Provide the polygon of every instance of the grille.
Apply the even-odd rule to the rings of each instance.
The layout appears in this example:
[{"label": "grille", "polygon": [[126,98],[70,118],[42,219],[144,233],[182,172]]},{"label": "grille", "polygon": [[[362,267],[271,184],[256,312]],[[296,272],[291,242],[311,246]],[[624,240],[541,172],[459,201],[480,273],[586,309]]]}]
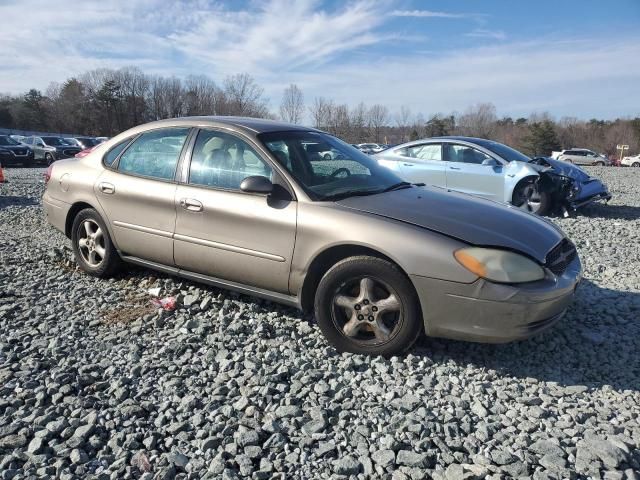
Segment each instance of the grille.
[{"label": "grille", "polygon": [[575,258],[577,254],[575,247],[569,240],[563,239],[560,243],[549,252],[546,258],[545,266],[556,275],[561,275]]}]

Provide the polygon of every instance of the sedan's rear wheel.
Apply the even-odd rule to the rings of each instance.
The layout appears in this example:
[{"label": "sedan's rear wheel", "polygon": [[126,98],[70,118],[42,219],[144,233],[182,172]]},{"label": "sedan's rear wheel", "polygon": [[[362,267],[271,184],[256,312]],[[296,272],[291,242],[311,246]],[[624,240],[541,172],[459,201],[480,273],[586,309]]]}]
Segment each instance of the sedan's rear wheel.
[{"label": "sedan's rear wheel", "polygon": [[602,161],[597,161],[593,164],[596,166],[603,166],[606,164]]},{"label": "sedan's rear wheel", "polygon": [[121,265],[121,259],[110,238],[107,228],[100,216],[94,209],[89,208],[79,212],[74,220],[72,230],[72,244],[77,263],[82,270],[91,275],[102,278],[112,276]]},{"label": "sedan's rear wheel", "polygon": [[539,184],[536,178],[530,180],[526,180],[517,185],[512,196],[512,204],[522,209],[534,214],[543,215],[547,213],[549,209],[551,201],[550,195],[548,192],[540,191]]},{"label": "sedan's rear wheel", "polygon": [[640,167],[640,162],[634,162],[632,165],[632,166],[638,168],[636,167]]},{"label": "sedan's rear wheel", "polygon": [[50,166],[55,160],[52,154],[50,153],[46,153],[45,156],[45,162],[47,166]]},{"label": "sedan's rear wheel", "polygon": [[418,337],[423,327],[420,309],[415,291],[410,281],[396,266],[386,260],[367,256],[345,258],[330,269],[321,280],[316,293],[315,303],[316,318],[323,333],[338,351],[362,354],[390,356],[404,352],[412,346]]},{"label": "sedan's rear wheel", "polygon": [[328,153],[326,154],[325,154],[323,158],[325,159],[323,160],[327,160],[327,161],[332,159],[331,155]]}]

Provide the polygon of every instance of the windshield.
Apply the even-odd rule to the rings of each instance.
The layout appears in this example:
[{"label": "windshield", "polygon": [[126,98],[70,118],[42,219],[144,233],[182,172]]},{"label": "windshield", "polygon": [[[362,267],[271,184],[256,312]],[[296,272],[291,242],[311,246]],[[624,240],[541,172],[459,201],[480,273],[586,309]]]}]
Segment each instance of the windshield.
[{"label": "windshield", "polygon": [[508,162],[513,161],[525,162],[526,163],[530,162],[531,158],[516,150],[503,144],[496,142],[486,140],[476,142],[481,146],[491,151],[499,156]]},{"label": "windshield", "polygon": [[21,144],[10,137],[6,136],[0,136],[0,145],[19,145]]},{"label": "windshield", "polygon": [[42,137],[42,138],[46,145],[53,146],[68,146],[73,145],[73,144],[66,140],[62,138],[58,137]]},{"label": "windshield", "polygon": [[[381,166],[368,155],[332,136],[317,132],[289,131],[260,134],[258,137],[281,165],[296,179],[313,200],[329,200],[359,195],[366,195],[379,193],[405,183],[390,170]],[[328,160],[323,154],[329,150],[339,153]]]}]

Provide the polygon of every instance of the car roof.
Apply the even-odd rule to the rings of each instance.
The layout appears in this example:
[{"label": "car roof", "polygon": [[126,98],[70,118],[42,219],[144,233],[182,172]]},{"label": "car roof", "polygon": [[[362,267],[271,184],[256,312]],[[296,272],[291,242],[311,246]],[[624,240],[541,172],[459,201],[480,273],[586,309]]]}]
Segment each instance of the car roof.
[{"label": "car roof", "polygon": [[266,119],[246,117],[226,116],[191,116],[162,120],[141,125],[140,127],[147,127],[152,126],[156,127],[181,125],[198,126],[230,126],[249,131],[255,134],[270,132],[298,130],[299,131],[319,131],[313,128],[297,125],[284,122]]}]

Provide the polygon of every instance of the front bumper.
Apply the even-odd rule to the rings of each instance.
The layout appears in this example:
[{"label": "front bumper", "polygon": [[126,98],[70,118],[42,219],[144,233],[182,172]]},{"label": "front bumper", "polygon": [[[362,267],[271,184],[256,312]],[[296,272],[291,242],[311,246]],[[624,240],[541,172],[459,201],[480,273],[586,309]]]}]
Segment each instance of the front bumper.
[{"label": "front bumper", "polygon": [[470,284],[452,282],[412,275],[411,279],[418,293],[421,303],[426,334],[429,336],[489,343],[503,343],[528,338],[549,328],[559,320],[572,302],[575,290],[581,278],[583,268],[577,256],[561,276],[556,276],[550,273],[541,281],[517,285],[497,284],[481,278]]},{"label": "front bumper", "polygon": [[576,198],[568,200],[568,203],[571,208],[575,210],[588,204],[598,201],[609,201],[612,197],[607,188],[600,180],[594,179],[592,180],[581,184],[581,189],[579,194]]}]

